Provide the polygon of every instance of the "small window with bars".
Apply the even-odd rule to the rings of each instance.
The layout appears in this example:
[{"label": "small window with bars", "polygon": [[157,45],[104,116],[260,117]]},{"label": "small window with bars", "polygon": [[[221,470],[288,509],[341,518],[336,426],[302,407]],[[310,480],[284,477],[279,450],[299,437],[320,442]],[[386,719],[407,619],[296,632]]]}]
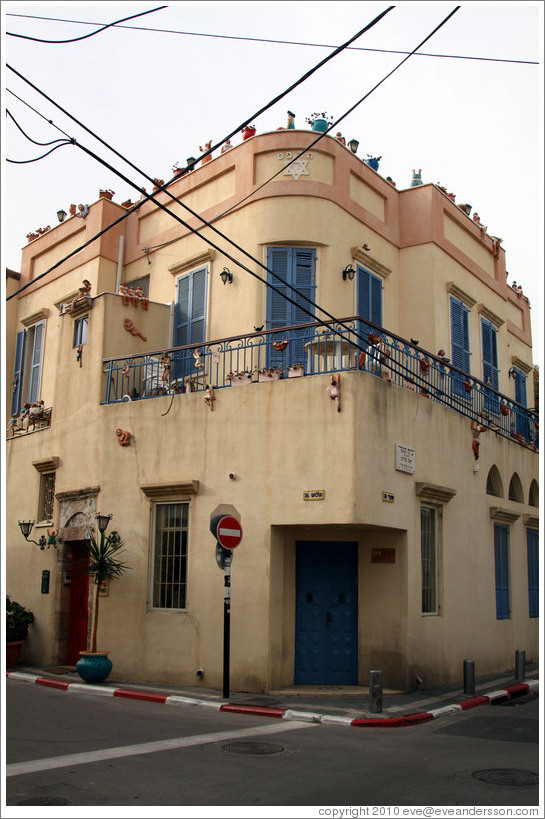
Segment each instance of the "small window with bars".
[{"label": "small window with bars", "polygon": [[422,586],[422,614],[438,614],[438,582],[437,527],[437,511],[434,507],[421,506],[421,564]]},{"label": "small window with bars", "polygon": [[152,606],[156,609],[185,609],[187,599],[187,571],[189,502],[179,502],[177,503],[158,503],[154,505],[152,583],[153,587]]},{"label": "small window with bars", "polygon": [[54,500],[55,492],[55,472],[49,472],[40,474],[39,502],[38,507],[38,513],[37,517],[38,521],[44,523],[53,521]]}]

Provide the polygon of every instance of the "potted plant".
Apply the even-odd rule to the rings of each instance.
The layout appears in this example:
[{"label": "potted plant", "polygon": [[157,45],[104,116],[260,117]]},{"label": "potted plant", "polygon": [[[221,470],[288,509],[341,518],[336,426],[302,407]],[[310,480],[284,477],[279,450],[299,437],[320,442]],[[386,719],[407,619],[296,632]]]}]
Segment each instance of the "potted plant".
[{"label": "potted plant", "polygon": [[251,383],[252,379],[252,373],[247,371],[243,371],[239,372],[230,372],[227,377],[231,384],[231,386],[239,386]]},{"label": "potted plant", "polygon": [[90,650],[80,652],[80,658],[76,664],[76,669],[81,678],[86,682],[100,682],[107,678],[112,668],[112,661],[108,658],[109,651],[97,651],[97,634],[99,610],[100,590],[102,586],[112,580],[121,576],[129,567],[118,558],[125,545],[116,530],[106,537],[105,532],[110,516],[96,515],[100,531],[98,537],[91,531],[85,545],[87,554],[85,558],[79,565],[79,572],[92,579],[95,587],[92,628],[90,642]]},{"label": "potted plant", "polygon": [[246,140],[254,136],[256,132],[256,127],[253,125],[248,125],[243,128],[241,132],[242,134],[243,140]]},{"label": "potted plant", "polygon": [[304,375],[304,364],[295,363],[295,364],[288,366],[288,377],[292,378],[295,377],[300,377]]},{"label": "potted plant", "polygon": [[373,157],[368,154],[367,156],[368,158],[364,160],[364,163],[370,167],[375,171],[378,171],[379,166],[379,162],[382,158],[382,156],[377,157]]},{"label": "potted plant", "polygon": [[27,638],[30,625],[34,622],[34,616],[32,612],[7,596],[6,599],[6,668],[16,666],[19,662],[20,656],[23,644]]},{"label": "potted plant", "polygon": [[258,381],[261,382],[270,381],[274,381],[279,380],[283,372],[283,367],[276,365],[269,367],[265,367],[258,370]]},{"label": "potted plant", "polygon": [[333,117],[329,116],[325,111],[321,113],[314,113],[307,117],[306,120],[307,124],[310,124],[312,130],[322,133],[326,133],[333,123]]},{"label": "potted plant", "polygon": [[99,198],[106,198],[104,199],[112,200],[113,197],[115,192],[113,190],[109,189],[100,189],[99,192]]}]

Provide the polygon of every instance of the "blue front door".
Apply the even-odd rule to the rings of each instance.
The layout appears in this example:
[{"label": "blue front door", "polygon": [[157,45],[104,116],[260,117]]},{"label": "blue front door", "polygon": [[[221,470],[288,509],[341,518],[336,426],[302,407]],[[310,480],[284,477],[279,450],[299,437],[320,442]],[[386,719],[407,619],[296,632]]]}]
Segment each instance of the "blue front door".
[{"label": "blue front door", "polygon": [[357,543],[331,542],[296,542],[296,614],[295,667],[294,684],[322,684],[357,685],[358,669],[357,656],[358,650]]}]

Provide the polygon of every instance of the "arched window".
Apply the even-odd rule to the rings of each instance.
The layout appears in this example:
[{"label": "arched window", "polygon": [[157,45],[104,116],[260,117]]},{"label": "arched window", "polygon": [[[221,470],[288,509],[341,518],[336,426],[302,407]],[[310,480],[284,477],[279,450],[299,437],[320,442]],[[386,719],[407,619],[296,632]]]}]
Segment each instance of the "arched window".
[{"label": "arched window", "polygon": [[524,498],[522,486],[520,479],[517,473],[515,472],[510,480],[508,497],[510,501],[515,501],[520,503],[524,503]]},{"label": "arched window", "polygon": [[528,503],[532,506],[537,507],[539,506],[539,489],[537,481],[534,479],[531,483],[529,493],[529,499]]},{"label": "arched window", "polygon": [[486,490],[487,494],[499,497],[503,497],[503,486],[500,474],[496,466],[494,464],[490,469],[487,478]]}]

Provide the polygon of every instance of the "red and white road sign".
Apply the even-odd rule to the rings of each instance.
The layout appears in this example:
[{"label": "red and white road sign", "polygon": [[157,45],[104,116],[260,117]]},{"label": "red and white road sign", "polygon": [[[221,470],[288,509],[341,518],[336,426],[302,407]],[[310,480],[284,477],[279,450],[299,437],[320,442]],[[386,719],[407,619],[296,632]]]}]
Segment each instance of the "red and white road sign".
[{"label": "red and white road sign", "polygon": [[242,538],[242,528],[239,522],[233,516],[223,516],[220,520],[217,526],[216,537],[221,546],[227,549],[233,549],[238,546]]}]

